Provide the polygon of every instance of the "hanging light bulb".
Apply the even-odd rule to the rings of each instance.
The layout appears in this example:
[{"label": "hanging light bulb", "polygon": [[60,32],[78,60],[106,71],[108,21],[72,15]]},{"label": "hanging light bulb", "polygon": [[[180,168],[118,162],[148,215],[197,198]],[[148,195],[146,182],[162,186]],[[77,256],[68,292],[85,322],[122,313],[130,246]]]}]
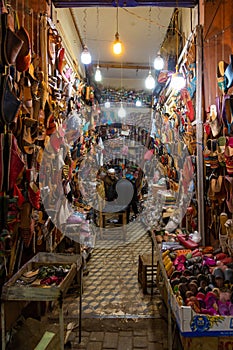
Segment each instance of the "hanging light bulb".
[{"label": "hanging light bulb", "polygon": [[122,53],[122,43],[119,39],[119,34],[118,31],[115,35],[115,40],[113,44],[113,50],[114,54],[119,55]]},{"label": "hanging light bulb", "polygon": [[116,16],[117,28],[115,36],[115,39],[113,43],[113,52],[115,55],[119,55],[121,54],[123,50],[123,46],[121,41],[120,41],[118,29],[118,0],[117,3],[117,12]]},{"label": "hanging light bulb", "polygon": [[105,108],[110,108],[111,104],[109,100],[109,92],[107,88],[106,100],[104,104]]},{"label": "hanging light bulb", "polygon": [[[86,45],[83,44],[83,50],[81,54],[81,62],[85,65],[87,65],[91,63],[91,56],[89,51]],[[84,43],[86,43],[86,32],[87,16],[87,10],[88,9],[84,8],[83,15],[83,25],[84,39]]]},{"label": "hanging light bulb", "polygon": [[121,105],[118,111],[118,115],[121,119],[122,118],[126,117],[126,111],[123,107],[123,105],[121,101]]},{"label": "hanging light bulb", "polygon": [[172,75],[170,85],[171,88],[179,91],[185,87],[186,83],[185,79],[183,75],[183,74],[178,72],[178,66],[176,66],[176,72],[173,74]]},{"label": "hanging light bulb", "polygon": [[152,75],[150,70],[149,73],[145,81],[145,85],[147,89],[154,89],[155,85],[155,80]]},{"label": "hanging light bulb", "polygon": [[154,66],[155,70],[162,70],[164,67],[164,60],[161,55],[159,51],[154,61]]},{"label": "hanging light bulb", "polygon": [[109,100],[108,99],[105,103],[105,108],[110,108],[111,105]]},{"label": "hanging light bulb", "polygon": [[98,64],[96,69],[95,76],[95,81],[99,82],[102,81],[102,75]]},{"label": "hanging light bulb", "polygon": [[85,65],[86,65],[90,64],[92,59],[91,60],[91,55],[87,47],[88,46],[84,46],[81,56],[81,62]]},{"label": "hanging light bulb", "polygon": [[175,19],[176,37],[176,54],[177,58],[176,71],[174,74],[172,74],[170,85],[170,87],[178,91],[184,88],[186,84],[186,81],[183,75],[183,74],[178,71],[179,45],[179,39],[178,32],[179,34],[178,21],[178,11],[177,9]]},{"label": "hanging light bulb", "polygon": [[141,107],[142,105],[142,103],[140,99],[138,98],[136,101],[136,107]]}]

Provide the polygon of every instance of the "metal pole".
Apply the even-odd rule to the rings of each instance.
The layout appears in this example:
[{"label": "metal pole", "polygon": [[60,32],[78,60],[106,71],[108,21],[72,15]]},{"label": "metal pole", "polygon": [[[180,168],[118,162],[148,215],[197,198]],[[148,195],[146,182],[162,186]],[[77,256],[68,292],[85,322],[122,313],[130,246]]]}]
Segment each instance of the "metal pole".
[{"label": "metal pole", "polygon": [[196,128],[197,150],[197,190],[198,212],[198,230],[202,237],[202,244],[205,245],[205,234],[204,236],[205,228],[205,220],[204,191],[204,182],[203,159],[203,132],[202,109],[202,76],[203,56],[202,52],[203,48],[202,39],[202,26],[198,24],[197,28],[196,45],[197,49],[196,66],[197,83],[196,88]]},{"label": "metal pole", "polygon": [[83,264],[82,264],[79,270],[80,276],[80,296],[79,313],[79,343],[81,343],[81,339],[82,323],[82,282],[83,268]]},{"label": "metal pole", "polygon": [[153,234],[154,233],[150,232],[152,244],[152,279],[151,294],[151,298],[153,298],[153,291],[154,275],[154,241],[152,236]]},{"label": "metal pole", "polygon": [[2,350],[5,350],[6,348],[6,342],[5,325],[5,305],[3,299],[1,302],[1,319],[2,335]]},{"label": "metal pole", "polygon": [[63,304],[63,295],[61,292],[58,300],[59,302],[59,317],[60,333],[60,350],[64,350],[64,321]]}]

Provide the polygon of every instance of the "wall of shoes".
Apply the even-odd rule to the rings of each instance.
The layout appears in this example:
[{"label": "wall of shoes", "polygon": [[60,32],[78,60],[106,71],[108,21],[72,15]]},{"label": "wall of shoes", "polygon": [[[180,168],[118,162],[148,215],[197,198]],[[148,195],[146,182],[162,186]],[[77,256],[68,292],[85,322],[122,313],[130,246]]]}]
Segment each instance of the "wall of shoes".
[{"label": "wall of shoes", "polygon": [[[162,151],[165,145],[154,147],[154,153],[158,154],[157,161],[157,171],[152,183],[153,205],[157,204],[158,210],[148,216],[148,220],[155,233],[155,239],[162,251],[162,266],[166,268],[162,274],[165,281],[160,286],[165,289],[168,277],[169,285],[166,290],[169,296],[165,296],[177,320],[184,348],[193,349],[199,346],[221,348],[227,347],[230,341],[232,311],[230,307],[232,302],[232,278],[226,275],[232,272],[232,195],[233,191],[232,184],[232,158],[233,154],[232,131],[232,89],[233,85],[232,64],[232,26],[229,14],[232,13],[231,2],[227,1],[223,3],[205,2],[203,42],[204,51],[203,66],[203,98],[202,102],[203,140],[201,144],[204,167],[204,188],[205,232],[199,232],[200,236],[205,236],[205,247],[200,245],[196,251],[192,250],[192,257],[190,261],[183,251],[180,259],[178,251],[171,249],[172,244],[181,244],[182,247],[191,248],[187,235],[180,236],[182,230],[176,229],[174,236],[172,230],[179,226],[180,211],[172,211],[172,206],[163,199],[161,204],[162,193],[172,189],[169,178],[174,175],[172,169],[174,164],[181,175],[179,166],[181,162],[177,157],[180,153],[180,141],[184,144],[183,153],[184,149],[188,150],[194,176],[192,185],[195,195],[191,200],[191,207],[188,207],[181,227],[187,227],[185,231],[192,232],[197,228],[198,193],[196,184],[197,158],[196,124],[197,114],[195,110],[197,62],[195,51],[199,49],[195,37],[187,52],[184,63],[188,79],[187,94],[186,89],[178,95],[167,98],[168,94],[161,93],[160,100],[160,105],[166,107],[155,111],[155,124],[154,133],[157,137],[157,144],[161,145],[163,139],[169,144],[174,138],[174,129],[177,144]],[[186,278],[185,273],[191,270],[196,279],[196,292],[191,291],[192,282],[190,277]],[[175,254],[179,262],[184,259],[187,269],[179,267],[174,267],[174,258]],[[208,275],[206,288],[203,288],[198,277]],[[222,317],[221,324],[215,327],[211,322],[218,316]],[[214,309],[210,310],[213,305],[208,304],[208,298],[212,295],[215,299]],[[229,293],[227,299],[221,299],[224,292]],[[205,263],[205,255],[214,260]],[[167,133],[164,133],[163,128],[168,123]],[[193,233],[191,240],[198,241]],[[200,290],[203,298],[198,300]],[[193,271],[199,266],[201,269],[197,272]],[[179,282],[184,276],[184,284]],[[197,252],[201,258],[194,257]],[[172,220],[167,219],[175,214]],[[168,106],[172,105],[172,113]],[[178,178],[177,184],[182,185]],[[172,154],[174,161],[170,162]],[[178,300],[183,293],[183,299]],[[215,295],[216,289],[220,294]],[[174,295],[176,300],[171,301]],[[152,227],[155,220],[156,225]],[[206,267],[208,274],[204,271]],[[209,320],[210,324],[206,326]],[[190,312],[189,316],[186,311]]]},{"label": "wall of shoes", "polygon": [[[215,15],[209,16],[206,15],[206,19],[210,24],[208,32],[205,28],[203,43],[206,67],[204,81],[204,121],[203,125],[204,135],[203,156],[205,167],[205,174],[206,232],[209,243],[218,241],[224,252],[229,251],[232,255],[232,233],[233,223],[232,219],[233,209],[232,203],[233,181],[232,160],[233,162],[233,131],[232,124],[233,120],[232,87],[232,33],[231,20],[227,13],[231,13],[231,1],[226,1],[218,7],[214,4]],[[206,14],[210,9],[210,4],[206,4]]]},{"label": "wall of shoes", "polygon": [[[171,80],[171,76],[168,71],[162,71],[158,74],[163,78],[157,80],[161,81],[159,89],[160,93],[157,101],[154,105],[152,119],[151,131],[150,135],[153,141],[150,144],[151,155],[148,151],[144,156],[145,162],[145,169],[149,182],[150,195],[148,196],[151,210],[144,213],[144,222],[150,227],[157,230],[167,230],[171,232],[177,227],[181,227],[190,232],[197,230],[198,223],[197,218],[197,198],[196,193],[197,189],[196,170],[196,128],[195,123],[196,71],[195,34],[192,40],[184,55],[183,59],[182,68],[185,74],[187,84],[185,88],[179,91],[171,90],[169,86]],[[186,210],[188,207],[188,214]]]},{"label": "wall of shoes", "polygon": [[[93,88],[85,83],[80,76],[74,63],[70,64],[62,37],[49,16],[50,10],[46,1],[16,0],[2,5],[0,20],[1,24],[0,71],[1,75],[0,92],[1,103],[0,122],[1,149],[0,188],[1,215],[0,220],[0,273],[2,282],[11,276],[24,263],[38,252],[54,252],[64,238],[65,228],[71,230],[70,241],[74,241],[84,249],[88,249],[93,243],[93,234],[86,220],[91,206],[81,200],[75,178],[79,160],[92,146],[95,141],[90,129],[98,115],[98,103],[95,98]],[[71,192],[71,186],[75,187],[77,198]],[[74,236],[71,224],[75,225],[76,236]],[[68,242],[68,251],[73,252]],[[75,203],[75,216],[70,217],[74,210]]]}]

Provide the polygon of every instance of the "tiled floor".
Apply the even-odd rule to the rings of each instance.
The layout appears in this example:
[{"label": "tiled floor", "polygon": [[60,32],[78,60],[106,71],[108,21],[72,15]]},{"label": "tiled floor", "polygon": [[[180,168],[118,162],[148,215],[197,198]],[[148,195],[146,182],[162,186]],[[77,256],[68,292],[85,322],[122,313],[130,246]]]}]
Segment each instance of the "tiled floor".
[{"label": "tiled floor", "polygon": [[[151,240],[143,225],[139,222],[134,222],[127,226],[127,234],[126,241],[122,241],[120,233],[120,227],[110,231],[109,238],[97,241],[90,260],[87,265],[88,275],[84,277],[83,282],[82,314],[83,318],[90,317],[124,317],[128,318],[133,317],[154,317],[155,312],[157,312],[157,308],[156,304],[160,298],[157,289],[154,288],[155,297],[151,298],[150,294],[143,295],[141,286],[138,282],[138,265],[139,255],[151,253]],[[77,315],[78,309],[78,298],[74,298],[67,306],[66,314],[72,318]]]},{"label": "tiled floor", "polygon": [[[65,324],[73,324],[74,328],[69,336],[67,346],[72,349],[101,350],[113,349],[118,350],[137,350],[141,349],[156,350],[168,350],[167,313],[156,285],[153,289],[153,294],[143,294],[141,286],[138,282],[138,265],[139,255],[151,253],[151,240],[143,224],[139,222],[134,222],[127,226],[127,236],[125,242],[122,238],[121,228],[111,230],[104,240],[97,239],[92,255],[87,265],[88,275],[83,278],[82,312],[81,327],[79,327],[79,296],[67,294],[64,303]],[[181,350],[181,344],[172,348],[176,350]]]}]

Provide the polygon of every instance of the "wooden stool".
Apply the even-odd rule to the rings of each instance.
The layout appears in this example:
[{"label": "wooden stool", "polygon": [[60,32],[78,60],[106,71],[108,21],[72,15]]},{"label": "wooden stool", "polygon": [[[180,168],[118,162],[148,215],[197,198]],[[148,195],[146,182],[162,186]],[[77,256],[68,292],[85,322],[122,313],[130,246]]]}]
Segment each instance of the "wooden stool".
[{"label": "wooden stool", "polygon": [[122,226],[123,237],[124,241],[126,238],[126,234],[127,216],[127,212],[126,210],[124,211],[116,212],[112,213],[99,211],[99,218],[100,234],[100,238],[103,239],[103,229],[106,228],[106,220],[110,218],[116,217],[121,219],[122,224],[117,224],[117,226]]},{"label": "wooden stool", "polygon": [[[139,282],[142,286],[143,293],[146,294],[148,293],[148,287],[152,288],[152,258],[151,254],[145,254],[143,255],[139,255],[138,274],[138,280]],[[157,270],[157,262],[158,260],[156,256],[154,256],[154,261],[153,276],[153,280],[155,281]]]}]

